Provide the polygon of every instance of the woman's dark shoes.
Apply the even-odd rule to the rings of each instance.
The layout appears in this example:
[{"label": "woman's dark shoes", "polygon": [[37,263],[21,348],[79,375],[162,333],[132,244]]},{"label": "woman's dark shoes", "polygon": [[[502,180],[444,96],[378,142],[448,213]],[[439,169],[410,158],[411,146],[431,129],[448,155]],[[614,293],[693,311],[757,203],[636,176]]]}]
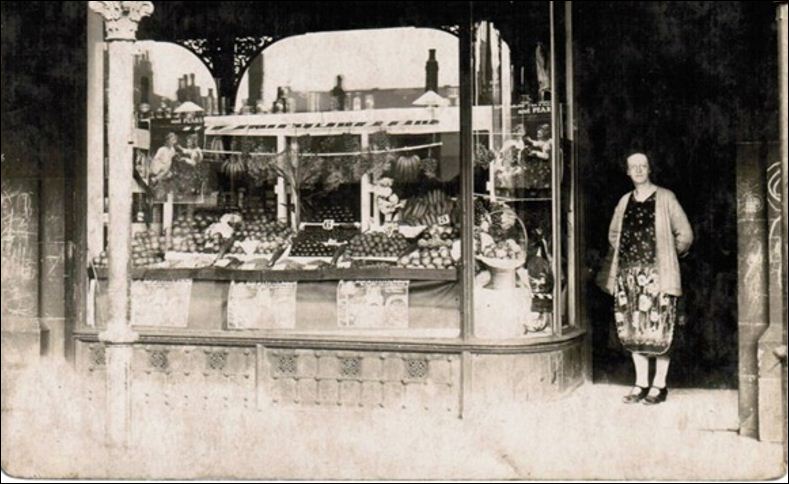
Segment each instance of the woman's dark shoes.
[{"label": "woman's dark shoes", "polygon": [[657,390],[657,393],[650,391],[648,395],[642,400],[645,405],[653,405],[661,403],[666,401],[668,392],[667,388],[662,388],[652,387],[652,390]]},{"label": "woman's dark shoes", "polygon": [[629,395],[623,396],[623,403],[628,404],[638,403],[642,400],[648,395],[649,389],[648,387],[635,386]]}]

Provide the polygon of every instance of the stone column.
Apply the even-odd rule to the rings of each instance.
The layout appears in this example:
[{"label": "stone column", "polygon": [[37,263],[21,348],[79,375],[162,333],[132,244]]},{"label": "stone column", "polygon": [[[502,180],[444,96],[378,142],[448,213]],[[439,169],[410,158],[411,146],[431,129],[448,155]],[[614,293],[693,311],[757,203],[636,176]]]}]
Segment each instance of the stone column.
[{"label": "stone column", "polygon": [[768,290],[767,267],[768,255],[765,174],[766,170],[765,161],[760,155],[761,143],[740,142],[738,146],[736,179],[737,187],[738,272],[738,336],[739,358],[738,381],[740,433],[745,436],[758,438],[758,340],[768,325]]},{"label": "stone column", "polygon": [[89,2],[89,7],[104,18],[109,64],[108,127],[109,165],[108,290],[110,303],[108,328],[98,336],[107,346],[107,434],[109,446],[124,448],[127,444],[130,431],[130,388],[132,345],[139,337],[131,328],[129,320],[130,254],[132,185],[131,169],[133,161],[133,50],[138,22],[153,12],[153,4],[147,1],[105,1],[101,2]]},{"label": "stone column", "polygon": [[[760,341],[760,352],[770,352],[759,361],[765,368],[760,370],[760,437],[774,441],[783,440],[785,463],[787,458],[787,251],[787,227],[789,223],[789,197],[787,197],[787,183],[789,183],[789,163],[788,130],[789,120],[787,104],[789,96],[789,68],[787,60],[789,49],[789,8],[786,1],[777,2],[776,19],[777,35],[779,107],[779,155],[769,174],[771,213],[775,222],[771,224],[770,242],[772,247],[770,278],[775,287],[771,294],[771,310],[770,327]],[[765,405],[764,412],[762,406],[764,397]]]},{"label": "stone column", "polygon": [[787,289],[786,284],[788,272],[787,268],[789,256],[788,252],[789,238],[789,197],[786,189],[789,184],[789,102],[789,62],[787,58],[789,51],[789,7],[785,0],[777,6],[779,81],[779,128],[782,182],[781,198],[782,208],[782,281],[784,281],[783,290],[783,346],[778,348],[777,356],[782,359],[783,370],[782,405],[784,413],[783,435],[784,441],[784,457],[786,463],[789,440],[787,436],[787,375],[787,323],[788,319],[787,304]]}]

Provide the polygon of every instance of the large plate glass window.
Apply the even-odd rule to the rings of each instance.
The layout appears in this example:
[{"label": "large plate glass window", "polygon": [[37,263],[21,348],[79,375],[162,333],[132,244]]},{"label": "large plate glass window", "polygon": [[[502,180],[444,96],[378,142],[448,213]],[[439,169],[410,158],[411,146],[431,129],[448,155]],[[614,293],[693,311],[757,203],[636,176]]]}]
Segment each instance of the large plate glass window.
[{"label": "large plate glass window", "polygon": [[483,339],[515,339],[524,341],[559,335],[574,323],[569,308],[572,273],[570,262],[574,244],[572,221],[573,168],[567,151],[566,118],[568,110],[563,23],[563,4],[552,2],[529,2],[524,5],[498,4],[479,10],[473,26],[473,46],[474,118],[490,119],[489,129],[473,131],[475,280],[474,285],[474,336]]},{"label": "large plate glass window", "polygon": [[[460,194],[458,37],[448,31],[410,27],[306,34],[265,42],[252,58],[238,84],[235,102],[218,96],[211,73],[191,51],[172,44],[143,41],[135,64],[136,154],[134,176],[138,187],[134,205],[133,258],[136,295],[179,291],[185,303],[179,318],[137,317],[148,326],[166,318],[180,329],[251,331],[374,336],[458,337],[460,333]],[[103,325],[107,295],[103,292],[106,257],[100,255],[95,259],[96,323]],[[493,132],[490,116],[480,119],[480,131]],[[173,281],[191,280],[175,288]]]}]

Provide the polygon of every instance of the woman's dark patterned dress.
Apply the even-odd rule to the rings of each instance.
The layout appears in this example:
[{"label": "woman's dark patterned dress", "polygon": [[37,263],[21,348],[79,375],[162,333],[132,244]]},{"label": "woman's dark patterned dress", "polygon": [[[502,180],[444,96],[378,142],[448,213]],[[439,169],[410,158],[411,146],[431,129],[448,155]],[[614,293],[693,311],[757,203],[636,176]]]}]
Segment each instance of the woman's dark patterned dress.
[{"label": "woman's dark patterned dress", "polygon": [[618,271],[616,279],[615,307],[614,311],[618,336],[624,347],[629,351],[653,356],[666,354],[671,347],[677,318],[677,297],[661,293],[656,262],[655,220],[656,194],[654,193],[641,203],[631,194],[624,216],[620,238]]}]

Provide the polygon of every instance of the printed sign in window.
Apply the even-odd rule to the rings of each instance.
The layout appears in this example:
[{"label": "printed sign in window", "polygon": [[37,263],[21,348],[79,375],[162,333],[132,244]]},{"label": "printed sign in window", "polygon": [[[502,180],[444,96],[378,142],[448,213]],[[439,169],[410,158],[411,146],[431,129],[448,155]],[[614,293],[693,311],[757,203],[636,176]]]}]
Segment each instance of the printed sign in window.
[{"label": "printed sign in window", "polygon": [[338,326],[346,328],[370,328],[403,329],[408,328],[408,281],[340,281],[338,285],[337,302]]},{"label": "printed sign in window", "polygon": [[192,280],[188,279],[165,281],[141,280],[131,282],[131,325],[138,326],[174,327],[183,328],[187,327],[192,285]]},{"label": "printed sign in window", "polygon": [[232,282],[229,289],[227,312],[227,325],[228,329],[242,330],[247,329],[291,329],[295,327],[296,313],[296,300],[297,282],[262,282],[258,283]]}]

